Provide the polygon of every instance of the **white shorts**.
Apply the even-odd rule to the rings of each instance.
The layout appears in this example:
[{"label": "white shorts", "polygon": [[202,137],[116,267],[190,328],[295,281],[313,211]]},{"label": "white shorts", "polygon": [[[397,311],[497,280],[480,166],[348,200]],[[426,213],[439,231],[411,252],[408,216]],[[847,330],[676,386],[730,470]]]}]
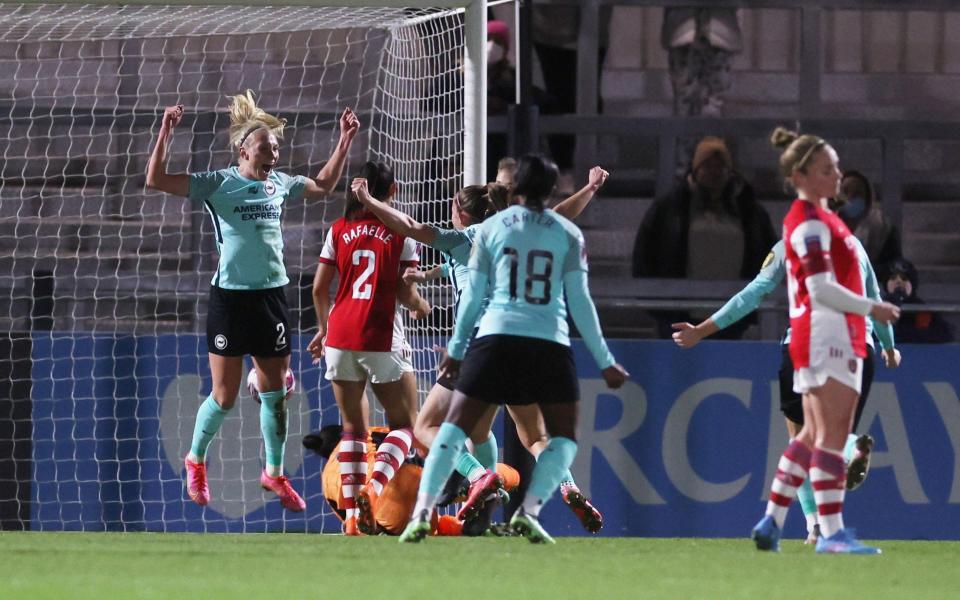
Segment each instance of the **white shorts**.
[{"label": "white shorts", "polygon": [[828,358],[818,366],[804,367],[794,371],[793,391],[800,394],[808,393],[811,389],[824,385],[829,377],[856,391],[859,396],[861,388],[863,369],[863,358]]},{"label": "white shorts", "polygon": [[404,372],[410,372],[414,370],[410,360],[410,349],[386,352],[375,352],[344,350],[328,347],[325,350],[326,371],[324,377],[328,380],[355,381],[368,381],[374,384],[397,382]]}]

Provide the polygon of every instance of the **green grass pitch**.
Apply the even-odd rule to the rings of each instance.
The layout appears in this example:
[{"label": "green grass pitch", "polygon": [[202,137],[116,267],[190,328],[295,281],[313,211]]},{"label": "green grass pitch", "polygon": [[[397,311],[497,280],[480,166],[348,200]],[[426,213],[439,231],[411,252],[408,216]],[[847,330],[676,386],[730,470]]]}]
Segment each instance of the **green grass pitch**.
[{"label": "green grass pitch", "polygon": [[811,599],[950,598],[959,593],[956,565],[960,562],[960,542],[882,542],[883,556],[819,556],[798,541],[786,541],[780,554],[759,553],[748,539],[559,538],[555,546],[536,546],[517,538],[429,538],[419,545],[402,545],[390,537],[349,539],[339,536],[292,534],[8,533],[0,533],[0,597],[4,599],[205,599],[228,598],[232,600],[378,598],[386,600],[438,598],[451,600],[527,598],[602,600],[613,598],[800,598]]}]

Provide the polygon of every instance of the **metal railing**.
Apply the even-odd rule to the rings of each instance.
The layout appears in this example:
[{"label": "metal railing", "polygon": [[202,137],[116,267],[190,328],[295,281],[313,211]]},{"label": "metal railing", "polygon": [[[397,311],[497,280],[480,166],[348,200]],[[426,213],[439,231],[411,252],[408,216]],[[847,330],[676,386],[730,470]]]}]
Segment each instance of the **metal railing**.
[{"label": "metal railing", "polygon": [[[775,0],[536,0],[537,5],[577,5],[581,11],[577,52],[577,114],[542,116],[530,103],[515,106],[507,116],[489,117],[488,132],[507,134],[510,149],[536,150],[542,134],[570,134],[576,136],[576,172],[584,172],[597,155],[598,135],[654,138],[658,147],[654,190],[658,197],[665,195],[675,183],[677,147],[680,138],[710,134],[729,138],[764,137],[785,121],[766,118],[719,118],[695,117],[636,118],[599,115],[597,102],[600,13],[601,6],[660,6],[792,9],[800,12],[800,56],[798,76],[799,96],[789,126],[797,117],[805,131],[815,131],[830,139],[878,140],[881,148],[880,183],[883,212],[899,227],[902,223],[905,162],[904,151],[906,140],[960,140],[960,123],[911,120],[841,119],[829,117],[821,92],[823,31],[821,17],[824,10],[843,9],[902,11],[913,10],[960,10],[960,5],[950,0],[820,0],[815,3]],[[747,282],[739,281],[727,282],[680,280],[593,278],[590,286],[600,310],[609,309],[716,309]],[[924,297],[932,303],[921,307],[905,306],[904,311],[936,310],[960,319],[960,285],[924,285]],[[766,301],[760,307],[761,336],[770,339],[778,337],[787,320],[783,294],[776,294],[776,300]],[[521,63],[531,64],[532,51],[529,40],[519,50]],[[521,76],[530,78],[529,71],[521,66]],[[529,24],[521,23],[520,30],[530,32]],[[529,80],[519,87],[530,89]]]}]

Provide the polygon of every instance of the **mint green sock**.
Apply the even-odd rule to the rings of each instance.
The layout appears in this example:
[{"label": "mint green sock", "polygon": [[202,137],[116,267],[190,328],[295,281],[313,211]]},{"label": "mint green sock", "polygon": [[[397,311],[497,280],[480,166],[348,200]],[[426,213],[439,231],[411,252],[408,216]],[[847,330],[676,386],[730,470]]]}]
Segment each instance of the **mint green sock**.
[{"label": "mint green sock", "polygon": [[221,408],[217,403],[211,393],[200,406],[197,414],[190,452],[203,462],[210,443],[220,428],[224,419],[229,411]]},{"label": "mint green sock", "polygon": [[260,414],[260,426],[264,442],[268,474],[275,477],[282,473],[287,427],[287,409],[285,399],[285,389],[276,391],[264,392],[259,393],[261,403]]},{"label": "mint green sock", "polygon": [[797,491],[797,497],[804,515],[817,514],[817,507],[814,494],[809,475]]},{"label": "mint green sock", "polygon": [[436,498],[441,492],[446,482],[453,471],[461,454],[465,449],[466,433],[457,426],[451,423],[443,423],[431,447],[421,476],[420,493],[426,494],[431,498]]},{"label": "mint green sock", "polygon": [[856,443],[858,436],[852,433],[848,435],[843,451],[843,459],[845,463],[849,463],[854,457],[856,453]]},{"label": "mint green sock", "polygon": [[472,482],[482,476],[486,471],[485,467],[468,451],[463,451],[457,460],[455,467],[456,471]]},{"label": "mint green sock", "polygon": [[569,473],[569,468],[575,457],[578,445],[572,439],[561,437],[551,438],[547,446],[539,456],[531,478],[530,484],[523,502],[523,508],[526,513],[534,517],[538,516],[541,508],[556,490],[564,476]]},{"label": "mint green sock", "polygon": [[489,437],[481,444],[475,445],[474,454],[477,460],[484,468],[495,471],[498,460],[498,446],[496,437],[490,432]]}]

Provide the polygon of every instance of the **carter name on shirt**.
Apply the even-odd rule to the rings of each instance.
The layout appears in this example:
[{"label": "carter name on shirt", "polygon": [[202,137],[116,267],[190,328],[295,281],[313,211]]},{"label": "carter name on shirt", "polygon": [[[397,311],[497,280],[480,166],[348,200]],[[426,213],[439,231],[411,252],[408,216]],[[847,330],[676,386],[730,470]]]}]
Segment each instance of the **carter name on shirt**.
[{"label": "carter name on shirt", "polygon": [[507,227],[512,227],[515,223],[527,222],[546,227],[550,227],[556,222],[554,218],[544,213],[532,212],[515,213],[511,216],[502,217],[502,223]]}]

